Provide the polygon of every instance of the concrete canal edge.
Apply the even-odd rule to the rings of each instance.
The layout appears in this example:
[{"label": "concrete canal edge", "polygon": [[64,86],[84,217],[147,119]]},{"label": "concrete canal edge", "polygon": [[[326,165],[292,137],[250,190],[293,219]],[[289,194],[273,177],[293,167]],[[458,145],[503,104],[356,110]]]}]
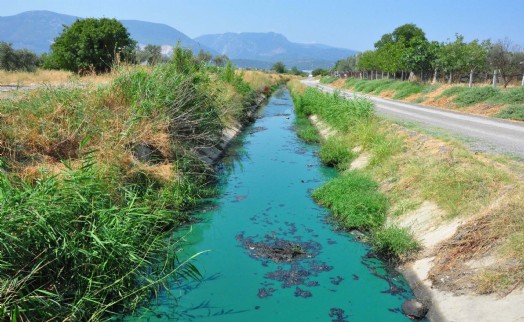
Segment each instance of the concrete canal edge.
[{"label": "concrete canal edge", "polygon": [[195,151],[199,158],[201,160],[210,166],[214,165],[221,160],[225,152],[235,138],[242,133],[246,126],[250,124],[254,121],[256,113],[259,109],[266,101],[269,97],[264,94],[259,94],[255,100],[254,105],[250,106],[247,111],[247,122],[242,124],[238,123],[230,127],[223,129],[220,143],[215,146],[199,148]]}]

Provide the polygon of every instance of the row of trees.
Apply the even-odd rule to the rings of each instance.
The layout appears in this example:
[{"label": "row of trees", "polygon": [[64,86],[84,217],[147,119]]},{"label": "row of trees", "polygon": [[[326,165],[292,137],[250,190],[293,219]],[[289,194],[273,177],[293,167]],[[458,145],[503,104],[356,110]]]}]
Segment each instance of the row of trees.
[{"label": "row of trees", "polygon": [[378,74],[396,77],[413,80],[418,77],[423,81],[432,78],[435,83],[439,77],[446,78],[448,82],[459,81],[465,76],[469,76],[469,85],[473,84],[474,76],[488,78],[494,70],[498,74],[506,87],[515,77],[524,73],[524,52],[508,40],[501,40],[494,43],[489,40],[465,42],[463,36],[457,34],[454,41],[443,43],[427,40],[424,32],[414,24],[405,24],[397,28],[391,33],[384,34],[374,45],[375,49],[363,52],[356,56],[338,61],[334,67],[334,71],[345,73],[362,73],[370,78],[377,78]]},{"label": "row of trees", "polygon": [[[82,74],[95,72],[100,73],[109,71],[114,63],[124,62],[132,64],[143,64],[154,65],[165,62],[169,59],[163,55],[161,46],[150,44],[141,48],[130,36],[127,30],[118,20],[105,18],[99,19],[89,18],[75,21],[71,26],[65,26],[61,34],[56,38],[51,46],[51,52],[40,57],[27,49],[15,50],[10,43],[0,42],[0,69],[10,71],[22,70],[27,71],[32,71],[41,66],[48,69],[63,69]],[[212,63],[219,67],[225,67],[230,60],[226,55],[213,55],[201,49],[198,54],[192,57],[197,63],[206,64]]]},{"label": "row of trees", "polygon": [[[134,55],[131,59],[132,63],[142,64],[155,65],[159,63],[163,63],[168,62],[169,58],[163,55],[161,46],[149,44],[142,48],[138,47],[134,50]],[[209,64],[211,63],[218,67],[225,67],[230,60],[226,55],[216,55],[214,56],[210,53],[201,49],[198,54],[193,57],[196,62],[200,64]]]},{"label": "row of trees", "polygon": [[40,57],[34,53],[26,49],[21,49],[15,50],[10,43],[0,42],[0,70],[15,71],[27,71],[31,72],[36,70],[36,68],[40,65],[41,61]]}]

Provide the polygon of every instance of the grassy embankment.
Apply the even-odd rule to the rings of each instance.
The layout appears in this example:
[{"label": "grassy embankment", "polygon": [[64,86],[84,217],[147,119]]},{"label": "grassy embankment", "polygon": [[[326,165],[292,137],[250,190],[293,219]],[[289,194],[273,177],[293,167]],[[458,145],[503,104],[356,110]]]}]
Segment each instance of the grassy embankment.
[{"label": "grassy embankment", "polygon": [[[198,277],[198,270],[188,262],[179,262],[176,258],[177,241],[169,234],[172,229],[188,221],[189,213],[202,198],[212,195],[213,169],[197,158],[196,148],[219,145],[223,129],[246,121],[248,108],[252,105],[257,92],[231,69],[211,69],[194,64],[191,58],[179,51],[170,63],[153,67],[121,67],[101,84],[86,84],[55,88],[48,87],[29,92],[14,99],[0,101],[0,320],[99,320],[124,311],[131,311],[141,302],[160,290],[168,281]],[[244,74],[257,90],[269,92],[278,80],[259,73]],[[140,156],[140,151],[145,149],[150,156]]]},{"label": "grassy embankment", "polygon": [[506,89],[494,88],[490,86],[477,86],[470,88],[465,85],[447,85],[437,84],[433,85],[387,79],[377,80],[364,80],[352,78],[345,80],[340,80],[330,77],[321,78],[321,83],[328,84],[332,84],[340,88],[345,88],[353,91],[423,104],[433,106],[459,110],[470,113],[515,120],[524,121],[524,87],[517,87]]},{"label": "grassy embankment", "polygon": [[[365,100],[347,101],[336,96],[321,93],[313,89],[306,89],[297,82],[290,85],[296,106],[298,134],[311,142],[320,141],[322,161],[341,170],[341,175],[315,191],[312,195],[318,202],[331,208],[338,223],[346,229],[358,229],[367,232],[368,240],[376,251],[394,259],[405,259],[414,254],[419,245],[407,228],[398,227],[394,223],[408,213],[415,211],[428,201],[437,205],[444,214],[442,224],[457,217],[468,221],[451,239],[440,245],[436,251],[437,259],[431,275],[435,282],[446,275],[446,283],[456,283],[451,289],[456,289],[467,284],[479,293],[506,292],[521,284],[524,268],[524,187],[521,177],[524,169],[504,159],[494,160],[471,152],[456,142],[440,140],[391,123],[374,116],[370,102]],[[337,130],[337,134],[322,141],[306,117],[317,114],[322,121]],[[360,149],[370,154],[370,163],[362,170],[348,170],[350,163]],[[468,269],[468,261],[486,256],[494,258],[491,264],[480,269]]]}]

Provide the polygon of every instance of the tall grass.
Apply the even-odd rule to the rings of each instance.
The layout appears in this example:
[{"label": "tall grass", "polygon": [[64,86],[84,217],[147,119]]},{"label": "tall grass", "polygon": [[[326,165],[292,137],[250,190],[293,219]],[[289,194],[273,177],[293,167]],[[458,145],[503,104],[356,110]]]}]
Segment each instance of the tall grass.
[{"label": "tall grass", "polygon": [[337,137],[332,137],[322,142],[320,151],[319,156],[323,164],[328,166],[335,167],[340,170],[344,170],[348,168],[351,162],[355,157],[355,155],[348,146],[347,142],[343,138]]},{"label": "tall grass", "polygon": [[87,158],[79,169],[70,168],[60,176],[45,176],[32,184],[0,174],[0,230],[2,237],[0,244],[0,295],[2,300],[0,312],[3,318],[26,320],[96,320],[116,308],[132,310],[140,301],[166,284],[167,278],[198,277],[198,271],[189,263],[179,264],[176,259],[176,241],[172,240],[166,228],[176,226],[179,217],[176,212],[148,205],[131,189],[114,189],[116,183],[110,178],[103,178],[91,159]]},{"label": "tall grass", "polygon": [[[195,63],[190,55],[178,51],[170,63],[158,65],[153,68],[120,66],[109,84],[82,88],[45,88],[16,100],[0,100],[0,320],[97,320],[109,318],[113,313],[133,310],[139,303],[157,292],[170,281],[185,278],[198,278],[198,272],[190,261],[179,262],[176,256],[177,241],[171,237],[171,230],[188,221],[188,214],[202,199],[213,195],[213,169],[197,157],[198,148],[220,145],[222,130],[231,123],[237,124],[246,121],[254,98],[254,90],[233,70],[210,70]],[[137,147],[146,147],[155,156],[144,160],[137,156]]]},{"label": "tall grass", "polygon": [[347,174],[331,180],[313,192],[313,198],[321,204],[331,209],[335,217],[342,225],[345,229],[358,229],[367,231],[381,227],[385,223],[387,206],[387,199],[378,190],[378,185],[368,177],[354,172],[350,172]]},{"label": "tall grass", "polygon": [[362,99],[346,100],[336,95],[329,95],[323,94],[312,88],[307,88],[303,94],[299,96],[295,95],[294,100],[296,112],[300,115],[309,115],[318,114],[332,126],[338,130],[345,131],[350,127],[356,124],[362,120],[373,116],[373,104],[368,100]]},{"label": "tall grass", "polygon": [[[393,155],[401,150],[401,141],[387,137],[381,130],[381,126],[373,113],[373,106],[370,101],[359,99],[347,100],[336,95],[323,94],[313,89],[301,90],[295,85],[291,86],[297,115],[307,120],[308,115],[316,114],[339,131],[338,135],[321,142],[320,158],[325,165],[335,166],[341,170],[346,169],[355,155],[351,150],[352,146],[359,145],[373,152],[372,164],[379,165]],[[322,205],[329,207],[338,223],[345,229],[356,229],[368,232],[370,236],[369,240],[377,252],[395,260],[412,252],[418,245],[411,235],[404,231],[396,228],[384,228],[389,203],[385,195],[378,190],[378,184],[367,175],[354,171],[350,171],[328,182],[313,192],[313,198]]]},{"label": "tall grass", "polygon": [[303,140],[308,143],[320,143],[320,136],[317,129],[312,125],[307,117],[303,115],[297,115],[295,119],[295,130],[299,138]]}]

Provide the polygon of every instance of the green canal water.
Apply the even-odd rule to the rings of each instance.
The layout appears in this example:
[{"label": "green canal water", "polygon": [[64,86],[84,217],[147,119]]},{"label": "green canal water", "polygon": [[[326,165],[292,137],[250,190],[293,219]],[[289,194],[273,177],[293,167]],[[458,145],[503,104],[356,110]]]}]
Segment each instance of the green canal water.
[{"label": "green canal water", "polygon": [[[369,255],[369,247],[355,240],[353,235],[336,231],[328,221],[329,211],[316,205],[311,196],[311,191],[336,175],[334,170],[321,166],[317,156],[318,148],[300,141],[293,130],[294,116],[293,104],[289,92],[285,90],[276,93],[261,112],[257,120],[238,141],[237,146],[224,161],[223,178],[220,195],[207,210],[197,214],[202,221],[179,233],[189,232],[180,255],[181,259],[201,251],[210,250],[197,258],[195,264],[204,277],[199,282],[184,282],[172,285],[171,294],[162,294],[134,317],[125,320],[157,321],[410,321],[400,312],[402,301],[413,296],[405,280],[380,261]],[[280,257],[279,263],[268,259],[260,249],[261,245],[277,248],[293,244],[296,250],[292,262]]]}]

